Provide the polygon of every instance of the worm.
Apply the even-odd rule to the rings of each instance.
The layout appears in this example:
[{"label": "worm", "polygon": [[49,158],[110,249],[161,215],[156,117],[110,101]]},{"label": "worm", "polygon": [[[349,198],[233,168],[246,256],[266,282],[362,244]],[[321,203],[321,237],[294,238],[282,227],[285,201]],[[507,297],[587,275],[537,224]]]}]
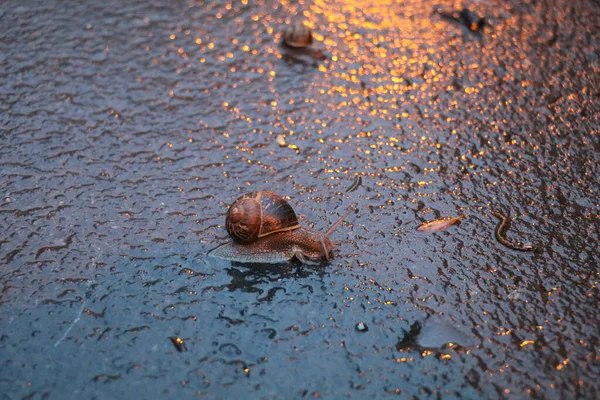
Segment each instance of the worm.
[{"label": "worm", "polygon": [[355,190],[362,184],[362,180],[361,176],[357,175],[357,177],[356,175],[352,184],[346,191],[346,193],[351,192]]},{"label": "worm", "polygon": [[506,231],[510,228],[510,219],[499,212],[492,210],[490,212],[493,216],[497,217],[500,221],[495,230],[495,236],[498,242],[507,247],[514,250],[523,251],[536,251],[537,249],[529,244],[525,244],[520,242],[513,242],[507,239],[505,236]]}]

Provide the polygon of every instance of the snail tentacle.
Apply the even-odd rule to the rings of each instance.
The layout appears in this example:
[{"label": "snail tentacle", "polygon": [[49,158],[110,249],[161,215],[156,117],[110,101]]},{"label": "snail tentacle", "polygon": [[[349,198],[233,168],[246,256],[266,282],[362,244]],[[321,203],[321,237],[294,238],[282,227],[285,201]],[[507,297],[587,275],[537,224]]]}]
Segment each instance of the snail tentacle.
[{"label": "snail tentacle", "polygon": [[319,241],[321,248],[322,253],[325,257],[327,263],[329,263],[330,260],[329,253],[327,250],[325,242],[325,238],[321,238],[321,240]]},{"label": "snail tentacle", "polygon": [[325,236],[325,237],[329,237],[335,230],[347,217],[350,214],[351,210],[349,210],[342,216],[326,231]]}]

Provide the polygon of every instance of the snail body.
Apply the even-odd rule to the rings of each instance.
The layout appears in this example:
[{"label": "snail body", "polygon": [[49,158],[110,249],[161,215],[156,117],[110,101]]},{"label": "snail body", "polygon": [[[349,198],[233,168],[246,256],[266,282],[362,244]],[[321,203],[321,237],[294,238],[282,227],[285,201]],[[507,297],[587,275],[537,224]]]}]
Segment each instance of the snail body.
[{"label": "snail body", "polygon": [[227,213],[226,222],[226,227],[233,241],[221,245],[209,252],[210,256],[243,263],[265,263],[270,264],[285,263],[295,259],[305,264],[321,264],[329,261],[334,246],[328,237],[343,220],[345,215],[325,233],[316,232],[300,226],[295,213],[287,201],[273,192],[252,192],[244,195],[234,202]]},{"label": "snail body", "polygon": [[[301,227],[295,230],[282,232],[260,238],[252,243],[244,245],[233,242],[226,243],[212,250],[209,255],[235,262],[248,263],[281,264],[296,259],[304,264],[321,264],[328,261],[333,247],[331,241],[323,235]],[[322,241],[324,246],[320,245]]]}]

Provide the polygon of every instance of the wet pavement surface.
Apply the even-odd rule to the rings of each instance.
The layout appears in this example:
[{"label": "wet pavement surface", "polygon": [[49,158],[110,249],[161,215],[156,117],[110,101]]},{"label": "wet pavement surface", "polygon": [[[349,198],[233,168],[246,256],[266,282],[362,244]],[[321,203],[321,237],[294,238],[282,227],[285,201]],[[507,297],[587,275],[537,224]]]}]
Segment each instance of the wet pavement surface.
[{"label": "wet pavement surface", "polygon": [[[600,392],[599,318],[600,244],[600,4],[596,1],[359,2],[314,0],[305,2],[97,1],[72,2],[7,0],[0,7],[0,399],[132,398],[387,398],[597,398]],[[303,225],[323,232],[352,204],[356,210],[331,237],[337,244],[334,261],[323,267],[238,265],[205,256],[208,251],[227,240],[223,217],[231,201],[249,190],[271,190],[289,197]],[[282,27],[300,19],[314,29],[314,46],[327,59],[286,51],[278,44]],[[495,240],[497,221],[491,209],[512,217],[508,239],[535,244],[539,252],[516,252]],[[436,233],[416,231],[423,222],[464,214],[462,221]],[[359,176],[363,184],[347,192]]]}]

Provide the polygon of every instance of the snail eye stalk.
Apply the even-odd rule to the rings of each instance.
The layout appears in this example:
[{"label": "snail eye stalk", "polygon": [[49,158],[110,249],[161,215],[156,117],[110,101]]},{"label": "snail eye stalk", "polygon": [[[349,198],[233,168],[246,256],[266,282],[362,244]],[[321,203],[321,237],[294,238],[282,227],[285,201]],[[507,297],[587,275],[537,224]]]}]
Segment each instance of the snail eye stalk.
[{"label": "snail eye stalk", "polygon": [[342,216],[331,226],[320,240],[320,244],[322,252],[325,257],[327,262],[329,263],[330,259],[328,250],[325,243],[325,239],[329,237],[335,230],[346,218],[349,214],[350,214],[351,210],[349,210]]},{"label": "snail eye stalk", "polygon": [[348,210],[340,219],[329,228],[325,234],[325,237],[327,237],[331,235],[340,224],[344,221],[346,217],[350,214],[351,210]]},{"label": "snail eye stalk", "polygon": [[320,239],[321,250],[325,257],[328,264],[330,261],[329,253],[327,250],[325,243],[325,237],[327,237],[328,236],[324,236],[324,237]]}]

